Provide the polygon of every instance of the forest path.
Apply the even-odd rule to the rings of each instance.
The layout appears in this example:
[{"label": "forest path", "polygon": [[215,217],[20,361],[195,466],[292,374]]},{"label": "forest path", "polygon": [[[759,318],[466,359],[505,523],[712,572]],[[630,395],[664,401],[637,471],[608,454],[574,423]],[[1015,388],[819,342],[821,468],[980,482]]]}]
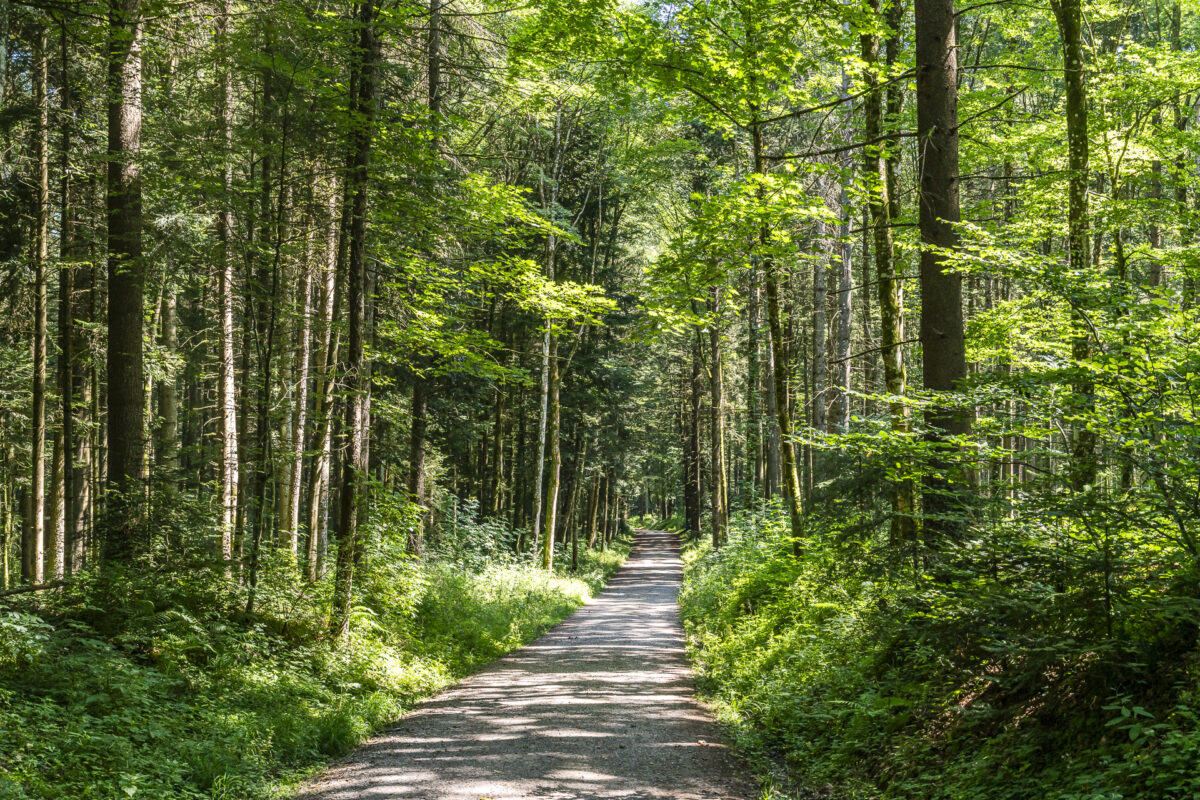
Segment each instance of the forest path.
[{"label": "forest path", "polygon": [[296,800],[387,800],[405,798],[428,800],[571,800],[618,798],[645,800],[746,800],[759,796],[745,777],[746,771],[721,743],[720,733],[710,714],[694,699],[677,602],[682,570],[677,536],[670,533],[641,530],[629,558],[600,595],[546,635],[424,703],[395,726],[363,746],[318,779]]}]

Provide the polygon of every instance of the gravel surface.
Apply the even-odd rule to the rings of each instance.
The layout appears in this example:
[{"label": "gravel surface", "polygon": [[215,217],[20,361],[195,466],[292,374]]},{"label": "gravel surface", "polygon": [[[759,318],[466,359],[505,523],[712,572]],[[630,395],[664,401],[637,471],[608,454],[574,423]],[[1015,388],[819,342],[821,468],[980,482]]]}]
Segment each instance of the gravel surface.
[{"label": "gravel surface", "polygon": [[630,558],[597,598],[543,637],[419,706],[394,727],[364,745],[319,778],[296,800],[376,800],[407,798],[427,800],[575,800],[609,798],[648,800],[748,800],[757,796],[744,767],[726,749],[711,715],[694,698],[676,600],[682,574],[677,536],[664,532],[639,531]]}]

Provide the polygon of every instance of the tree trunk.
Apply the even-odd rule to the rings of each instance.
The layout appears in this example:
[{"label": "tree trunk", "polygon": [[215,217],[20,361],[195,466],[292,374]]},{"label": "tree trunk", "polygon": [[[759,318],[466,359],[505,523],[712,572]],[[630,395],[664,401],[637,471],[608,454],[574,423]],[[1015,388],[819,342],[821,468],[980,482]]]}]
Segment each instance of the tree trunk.
[{"label": "tree trunk", "polygon": [[833,425],[837,433],[848,434],[850,429],[850,399],[853,265],[850,232],[851,209],[849,202],[849,192],[847,183],[843,183],[840,194],[841,220],[839,256],[837,337],[835,349],[835,361],[836,389],[833,407]]},{"label": "tree trunk", "polygon": [[759,310],[761,299],[760,272],[755,268],[750,275],[750,289],[746,304],[747,312],[747,327],[746,426],[747,458],[752,470],[751,481],[752,491],[745,492],[746,506],[750,507],[753,500],[765,497],[765,464],[762,417],[760,401],[761,383],[759,321]]},{"label": "tree trunk", "polygon": [[345,420],[348,453],[342,466],[338,550],[330,630],[336,637],[344,636],[348,631],[355,563],[357,558],[359,514],[364,474],[367,467],[364,458],[367,431],[366,400],[369,369],[364,353],[368,301],[366,288],[366,226],[369,168],[376,100],[376,64],[380,47],[374,30],[375,0],[366,0],[358,8],[360,26],[356,89],[352,102],[353,109],[362,121],[353,133],[348,185],[352,198],[348,268],[349,335],[345,370],[349,392]]},{"label": "tree trunk", "polygon": [[[158,397],[158,414],[155,451],[155,464],[164,487],[170,493],[174,492],[179,467],[178,426],[178,396],[175,376],[169,367],[168,372],[158,383],[156,390]],[[173,288],[165,287],[160,305],[160,334],[159,345],[170,360],[174,358],[178,346],[177,298]]]},{"label": "tree trunk", "polygon": [[578,503],[578,494],[582,484],[587,454],[587,440],[581,437],[581,430],[577,427],[575,437],[575,444],[576,460],[566,517],[570,532],[572,567],[573,572],[578,570],[578,545],[580,525],[576,524],[572,518]]},{"label": "tree trunk", "polygon": [[298,336],[294,374],[296,389],[294,402],[295,408],[292,424],[292,452],[290,456],[288,487],[288,507],[285,512],[284,529],[288,540],[293,561],[298,559],[300,532],[299,520],[300,516],[304,451],[306,438],[309,370],[311,349],[312,313],[312,272],[310,264],[306,262],[302,267],[303,273],[300,284],[301,327]]},{"label": "tree trunk", "polygon": [[322,571],[325,543],[327,539],[328,503],[334,403],[334,368],[338,361],[339,340],[333,325],[339,305],[342,266],[347,237],[343,236],[347,214],[338,214],[340,195],[335,181],[331,181],[329,205],[329,224],[326,255],[326,270],[322,294],[322,327],[321,352],[316,360],[321,369],[315,389],[314,415],[315,425],[308,503],[307,577],[310,582],[316,581]]},{"label": "tree trunk", "polygon": [[[555,521],[559,493],[561,462],[560,435],[560,380],[558,364],[557,336],[551,334],[548,364],[548,412],[546,442],[549,452],[549,467],[547,481],[544,512],[544,526],[542,534],[541,564],[545,570],[551,569],[553,561],[553,549],[555,534]],[[551,281],[553,276],[551,267]]]},{"label": "tree trunk", "polygon": [[719,548],[724,541],[727,525],[726,469],[724,447],[724,397],[720,318],[721,312],[719,287],[715,287],[712,294],[711,307],[712,319],[710,323],[710,348],[712,360],[711,379],[711,468],[712,472],[711,503],[713,548]]},{"label": "tree trunk", "polygon": [[[920,180],[919,225],[923,248],[919,259],[922,301],[920,334],[923,350],[923,387],[934,394],[958,390],[966,373],[961,284],[958,273],[948,273],[947,257],[930,248],[955,249],[958,239],[954,226],[959,221],[957,81],[957,49],[953,0],[915,0],[917,130]],[[946,448],[945,439],[969,432],[969,419],[965,413],[935,402],[926,412],[927,437],[934,447],[933,464],[925,485],[924,509],[933,541],[960,528],[961,518],[948,474],[954,467]]]},{"label": "tree trunk", "polygon": [[46,563],[49,571],[49,580],[62,580],[65,576],[66,542],[64,479],[64,455],[63,434],[61,428],[55,432],[52,454],[51,485],[48,504],[49,516],[47,528],[49,533]]},{"label": "tree trunk", "polygon": [[107,173],[108,257],[108,330],[107,495],[108,527],[105,543],[106,556],[116,561],[130,559],[138,549],[135,540],[140,510],[145,404],[143,361],[143,310],[144,266],[142,246],[142,190],[140,164],[140,141],[142,114],[142,45],[143,25],[140,0],[110,0],[108,56],[108,169]]},{"label": "tree trunk", "polygon": [[586,527],[586,546],[590,549],[595,547],[597,527],[597,516],[599,507],[600,489],[601,479],[599,475],[594,475],[590,482]]},{"label": "tree trunk", "polygon": [[76,381],[80,367],[75,343],[79,335],[74,304],[75,282],[75,225],[71,178],[71,127],[75,106],[71,76],[66,15],[61,22],[60,53],[61,92],[60,201],[60,247],[59,340],[60,344],[59,377],[62,406],[63,468],[65,559],[65,571],[73,574],[83,567],[82,539],[84,532],[84,469],[86,448],[81,446],[85,439],[77,439],[75,432]]},{"label": "tree trunk", "polygon": [[[1087,95],[1085,83],[1081,0],[1050,0],[1057,20],[1063,49],[1066,96],[1066,122],[1068,146],[1068,248],[1070,269],[1081,272],[1088,263],[1088,242],[1089,220],[1088,202],[1089,164],[1089,134],[1087,114]],[[1086,376],[1084,363],[1091,357],[1091,347],[1082,317],[1076,312],[1072,357],[1081,376],[1073,381],[1077,413],[1087,415],[1094,407],[1094,382]],[[1094,482],[1098,468],[1096,453],[1096,434],[1084,426],[1079,426],[1074,433],[1070,479],[1073,488],[1078,491]]]},{"label": "tree trunk", "polygon": [[699,344],[698,339],[692,346],[689,405],[685,443],[685,490],[684,494],[686,523],[689,534],[699,535],[701,528],[701,503],[702,491],[700,462],[701,458],[700,427],[702,388]]},{"label": "tree trunk", "polygon": [[46,383],[47,371],[47,272],[49,229],[49,122],[47,33],[40,25],[36,33],[34,60],[34,93],[38,119],[36,137],[37,196],[36,201],[34,271],[34,333],[32,345],[33,373],[31,429],[32,433],[31,464],[32,530],[30,562],[32,584],[44,583],[44,555],[46,535],[45,502]]},{"label": "tree trunk", "polygon": [[[889,166],[890,142],[865,147],[863,174],[868,191],[868,207],[872,233],[880,317],[880,345],[892,432],[898,436],[905,436],[910,430],[909,409],[903,398],[907,388],[907,378],[903,350],[903,285],[897,274],[892,230],[893,210],[896,204],[892,196],[893,176]],[[864,81],[869,90],[864,99],[865,141],[878,142],[884,137],[883,99],[877,66],[879,57],[879,38],[865,33],[861,38],[863,60],[866,68]],[[891,489],[892,514],[889,533],[893,544],[916,541],[915,499],[912,480],[899,474]],[[889,40],[889,58],[894,55],[897,44]],[[880,0],[872,0],[872,8],[878,14]],[[888,119],[889,132],[895,121]]]},{"label": "tree trunk", "polygon": [[[763,258],[764,281],[767,299],[768,323],[771,337],[773,394],[775,405],[775,418],[780,440],[781,466],[783,490],[788,506],[793,552],[796,556],[802,555],[804,548],[804,527],[801,491],[794,446],[791,440],[792,425],[788,403],[786,374],[783,366],[786,362],[783,345],[783,330],[779,293],[779,281],[772,258],[768,255]],[[755,171],[764,176],[767,172],[767,163],[763,152],[762,125],[757,123],[752,126],[753,155]],[[767,249],[771,234],[765,225],[759,230],[759,245]],[[760,189],[759,202],[764,204],[766,200]]]},{"label": "tree trunk", "polygon": [[[426,503],[425,492],[425,461],[427,426],[427,406],[426,381],[423,377],[415,376],[412,394],[409,470],[408,482],[407,486],[412,503],[422,506]],[[408,551],[413,554],[420,553],[424,526],[425,512],[422,512],[416,527],[410,532],[408,543]]]}]

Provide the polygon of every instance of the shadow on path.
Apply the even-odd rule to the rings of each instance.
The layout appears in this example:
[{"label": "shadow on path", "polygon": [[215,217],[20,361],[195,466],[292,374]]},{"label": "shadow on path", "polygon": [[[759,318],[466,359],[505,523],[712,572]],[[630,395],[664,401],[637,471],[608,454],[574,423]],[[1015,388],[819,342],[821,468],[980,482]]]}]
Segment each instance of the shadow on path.
[{"label": "shadow on path", "polygon": [[675,534],[639,530],[630,558],[598,597],[548,634],[418,707],[393,728],[364,745],[316,781],[298,800],[387,800],[405,798],[428,800],[575,800],[611,798],[646,800],[746,800],[756,795],[742,765],[728,753],[710,716],[694,699],[677,604],[682,566]]}]

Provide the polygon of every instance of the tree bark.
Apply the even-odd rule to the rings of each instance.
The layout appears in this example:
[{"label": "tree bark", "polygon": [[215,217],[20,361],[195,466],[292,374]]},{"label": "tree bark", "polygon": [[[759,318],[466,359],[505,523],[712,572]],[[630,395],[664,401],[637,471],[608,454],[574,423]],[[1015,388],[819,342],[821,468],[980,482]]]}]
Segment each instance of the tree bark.
[{"label": "tree bark", "polygon": [[[903,437],[910,432],[910,414],[904,398],[907,387],[907,377],[902,344],[904,336],[903,286],[897,274],[892,229],[893,213],[896,203],[892,195],[894,176],[889,164],[892,142],[868,146],[864,150],[864,171],[874,255],[880,317],[880,342],[886,391],[889,397],[890,427],[895,435]],[[864,137],[867,142],[878,141],[884,136],[883,99],[878,76],[879,37],[865,33],[861,38],[863,62],[866,66],[864,78],[868,91],[864,98]],[[912,480],[900,474],[890,491],[892,512],[890,535],[893,545],[916,540],[915,498]],[[894,56],[897,43],[889,39],[889,60]],[[881,0],[871,0],[872,10],[878,13]],[[894,118],[888,118],[888,130],[894,127]]]},{"label": "tree bark", "polygon": [[690,403],[687,416],[687,427],[685,445],[685,513],[687,528],[692,535],[699,535],[701,530],[701,506],[702,488],[700,462],[701,458],[700,425],[702,390],[700,356],[700,344],[698,340],[691,346]]},{"label": "tree bark", "polygon": [[[560,483],[561,459],[560,436],[560,381],[558,359],[557,336],[550,334],[549,338],[550,348],[548,356],[548,411],[546,441],[549,452],[549,460],[544,512],[544,524],[541,543],[541,564],[544,569],[551,570],[553,562],[553,548],[555,536],[555,525]],[[551,267],[551,280],[553,280],[553,267]]]},{"label": "tree bark", "polygon": [[[178,426],[178,395],[175,376],[172,370],[168,370],[156,387],[158,398],[158,416],[156,433],[155,460],[161,483],[169,493],[174,491],[179,467]],[[170,357],[176,353],[178,346],[178,332],[177,299],[174,289],[168,286],[164,290],[160,306],[160,331],[159,346]]]},{"label": "tree bark", "polygon": [[[920,191],[919,223],[922,245],[920,272],[922,304],[920,334],[923,350],[923,387],[936,395],[959,389],[966,373],[961,284],[961,276],[948,270],[947,257],[933,249],[953,250],[959,241],[954,226],[959,221],[957,81],[957,52],[954,0],[915,0],[915,14],[918,163]],[[935,401],[926,412],[927,437],[934,447],[933,464],[925,484],[924,509],[930,536],[935,540],[960,528],[961,514],[949,473],[955,467],[948,455],[946,438],[969,432],[968,415]]]},{"label": "tree bark", "polygon": [[[1050,0],[1057,20],[1063,52],[1068,153],[1068,252],[1071,271],[1082,272],[1088,265],[1089,212],[1088,207],[1089,159],[1089,134],[1087,114],[1087,95],[1084,70],[1082,0]],[[1086,416],[1094,407],[1094,382],[1086,376],[1084,363],[1091,357],[1091,346],[1081,315],[1075,310],[1075,331],[1072,342],[1072,358],[1081,375],[1072,382],[1077,412]],[[1094,482],[1098,469],[1096,453],[1096,435],[1084,425],[1075,430],[1069,479],[1074,489],[1078,491]]]},{"label": "tree bark", "polygon": [[[425,473],[425,464],[427,425],[427,404],[426,381],[423,377],[415,376],[412,394],[408,489],[411,501],[420,506],[426,504]],[[421,551],[425,512],[422,512],[416,527],[410,533],[407,550],[414,555]]]},{"label": "tree bark", "polygon": [[367,465],[364,460],[368,421],[366,413],[369,368],[364,353],[367,315],[366,232],[369,168],[376,100],[376,69],[380,46],[375,31],[375,0],[367,0],[358,6],[359,32],[356,91],[351,106],[360,121],[352,137],[352,151],[347,178],[352,204],[347,272],[349,328],[345,370],[348,393],[345,421],[347,452],[342,468],[338,549],[330,630],[336,637],[344,636],[349,631],[349,617],[355,565],[357,559],[359,515]]},{"label": "tree bark", "polygon": [[293,560],[297,560],[299,556],[301,493],[307,419],[309,368],[311,349],[312,315],[312,267],[307,261],[302,266],[302,274],[299,287],[301,316],[295,359],[294,379],[296,387],[294,399],[295,410],[292,422],[292,450],[290,457],[287,499],[288,503],[283,526]]},{"label": "tree bark", "polygon": [[39,584],[44,581],[44,554],[46,538],[45,502],[46,498],[45,467],[47,350],[47,272],[49,229],[49,123],[47,34],[44,27],[38,26],[34,49],[34,97],[38,118],[36,131],[35,154],[37,177],[34,256],[34,333],[32,345],[33,375],[31,428],[32,432],[31,464],[32,530],[30,562],[32,583]]},{"label": "tree bark", "polygon": [[143,364],[143,313],[144,267],[142,240],[142,184],[139,164],[142,114],[142,47],[143,25],[140,0],[110,0],[108,55],[108,169],[107,173],[108,259],[108,327],[107,498],[108,526],[105,543],[106,557],[116,561],[131,559],[140,545],[135,540],[139,520],[144,443],[145,391]]},{"label": "tree bark", "polygon": [[[804,553],[804,526],[801,490],[793,443],[791,442],[792,426],[788,403],[786,376],[782,367],[786,362],[783,345],[783,329],[779,293],[779,281],[772,258],[768,255],[762,258],[772,354],[772,376],[775,418],[780,440],[782,483],[788,509],[793,552],[798,557]],[[757,173],[763,175],[768,173],[763,147],[762,126],[756,122],[751,129],[754,166]],[[759,244],[765,249],[769,244],[770,233],[765,225],[759,230]],[[765,204],[766,200],[760,190],[759,202]]]},{"label": "tree bark", "polygon": [[853,265],[850,231],[851,210],[849,200],[848,181],[842,185],[840,196],[841,217],[839,257],[837,338],[835,349],[835,361],[836,389],[833,406],[833,421],[835,432],[848,435],[850,428],[850,395],[852,315]]},{"label": "tree bark", "polygon": [[711,406],[710,411],[711,433],[711,466],[712,474],[711,497],[712,532],[713,548],[719,548],[724,541],[727,525],[727,482],[724,447],[725,430],[724,421],[724,396],[720,318],[721,310],[720,303],[721,297],[719,287],[714,287],[711,300],[710,347],[712,360],[711,379]]},{"label": "tree bark", "polygon": [[65,531],[65,570],[72,575],[83,567],[82,539],[84,534],[84,469],[86,448],[82,446],[85,439],[77,439],[75,431],[76,379],[82,377],[75,343],[79,335],[74,304],[76,267],[72,262],[75,255],[75,210],[72,203],[71,162],[71,127],[75,104],[71,75],[68,41],[67,20],[65,15],[61,23],[60,50],[61,95],[60,160],[60,239],[59,340],[60,344],[59,377],[62,407],[63,463]]}]

